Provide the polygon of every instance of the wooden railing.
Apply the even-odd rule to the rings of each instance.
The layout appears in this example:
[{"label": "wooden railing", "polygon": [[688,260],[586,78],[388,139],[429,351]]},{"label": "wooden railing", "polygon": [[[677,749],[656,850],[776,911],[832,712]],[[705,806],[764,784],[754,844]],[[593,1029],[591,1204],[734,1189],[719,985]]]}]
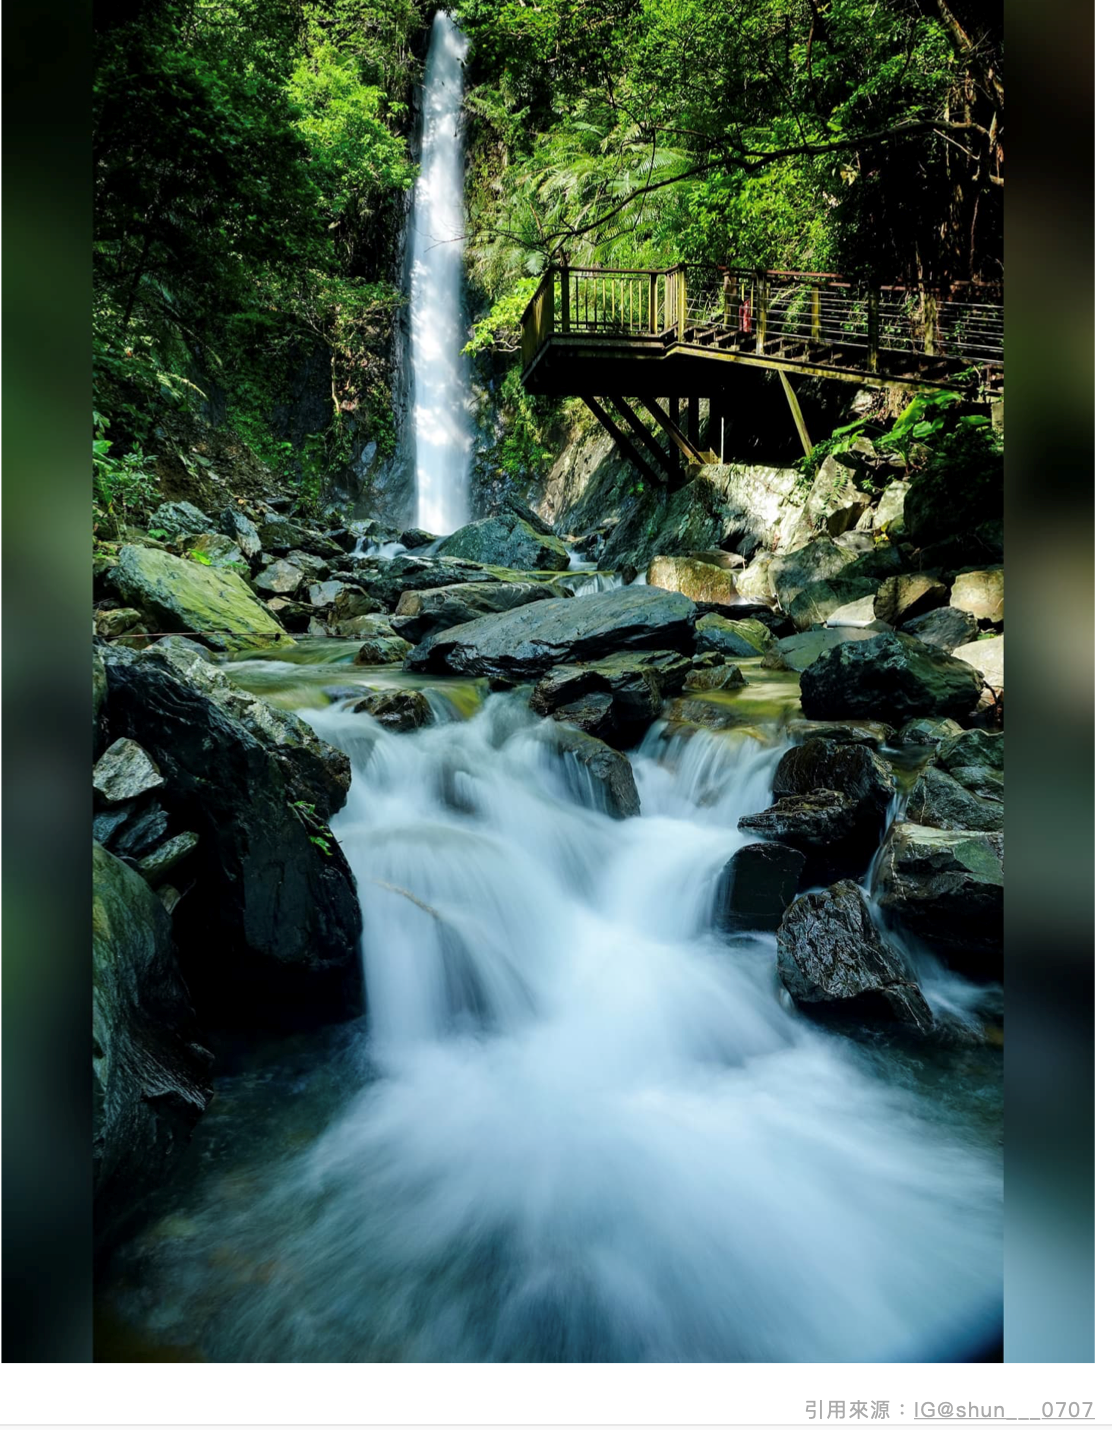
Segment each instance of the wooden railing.
[{"label": "wooden railing", "polygon": [[944,291],[853,283],[837,274],[678,265],[667,269],[595,269],[564,267],[547,270],[523,316],[523,364],[527,371],[548,338],[557,334],[674,341],[720,347],[778,359],[814,360],[816,353],[827,351],[841,366],[876,375],[906,362],[992,368],[1003,367],[1003,292],[988,285],[956,284]]}]

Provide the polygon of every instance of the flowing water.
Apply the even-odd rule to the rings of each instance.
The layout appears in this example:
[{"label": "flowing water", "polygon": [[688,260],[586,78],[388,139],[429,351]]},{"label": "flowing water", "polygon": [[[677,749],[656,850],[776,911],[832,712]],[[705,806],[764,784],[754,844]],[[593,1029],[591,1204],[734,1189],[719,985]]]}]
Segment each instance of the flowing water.
[{"label": "flowing water", "polygon": [[412,372],[411,440],[415,459],[418,527],[440,534],[451,533],[470,518],[469,485],[472,438],[467,361],[461,354],[466,339],[462,292],[464,216],[461,110],[466,39],[444,11],[437,11],[433,24],[426,65],[421,114],[420,173],[410,214],[407,246],[409,261],[410,357]]},{"label": "flowing water", "polygon": [[[448,700],[435,727],[396,736],[336,705],[305,711],[317,731],[351,755],[353,788],[333,826],[359,882],[370,1018],[344,1032],[285,1042],[226,1074],[159,1220],[117,1260],[112,1313],[164,1347],[214,1360],[859,1360],[964,1358],[995,1334],[1001,1295],[1000,1055],[995,1048],[909,1045],[883,1034],[850,1040],[801,1017],[777,985],[773,935],[725,936],[714,917],[720,870],[740,843],[738,816],[766,807],[782,741],[767,713],[773,696],[756,684],[733,696],[755,733],[655,727],[632,757],[643,813],[624,822],[607,817],[582,773],[555,751],[519,692],[488,696],[469,720]],[[944,971],[931,999],[966,986]],[[293,690],[306,668],[288,665]]]}]

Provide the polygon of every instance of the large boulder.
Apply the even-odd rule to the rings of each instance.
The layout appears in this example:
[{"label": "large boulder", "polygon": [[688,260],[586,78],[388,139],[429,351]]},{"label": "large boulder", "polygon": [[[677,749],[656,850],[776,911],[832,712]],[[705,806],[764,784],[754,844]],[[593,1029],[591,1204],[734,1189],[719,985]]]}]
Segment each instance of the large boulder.
[{"label": "large boulder", "polygon": [[894,539],[904,534],[904,504],[911,484],[899,479],[890,481],[885,488],[877,504],[873,517],[873,532],[882,533]]},{"label": "large boulder", "polygon": [[216,1025],[301,1025],[326,1022],[358,1012],[361,1004],[359,950],[361,918],[353,876],[327,822],[344,803],[351,778],[348,757],[322,741],[295,714],[270,705],[233,685],[217,667],[190,652],[156,648],[140,653],[113,650],[106,658],[111,733],[143,741],[166,783],[158,794],[174,825],[201,835],[193,860],[197,884],[176,910],[183,969],[201,1011]]},{"label": "large boulder", "polygon": [[152,532],[165,532],[168,537],[174,538],[192,536],[209,529],[212,525],[208,517],[189,501],[162,503],[152,514],[150,525]]},{"label": "large boulder", "polygon": [[397,733],[409,732],[435,723],[435,715],[427,698],[422,691],[405,690],[378,691],[360,700],[351,707],[353,712],[369,715],[385,728]]},{"label": "large boulder", "polygon": [[615,818],[627,818],[640,814],[640,801],[631,765],[624,754],[572,725],[549,723],[542,727],[544,740],[559,761],[572,788],[588,806],[597,808]]},{"label": "large boulder", "polygon": [[986,685],[998,694],[1004,690],[1004,636],[998,636],[978,640],[956,647],[953,652],[954,658],[968,664],[982,676]]},{"label": "large boulder", "polygon": [[940,743],[934,761],[921,772],[908,797],[907,817],[916,823],[953,830],[998,831],[1004,828],[1004,734],[973,730],[954,734]]},{"label": "large boulder", "polygon": [[844,642],[823,653],[800,676],[800,698],[804,713],[810,718],[874,718],[898,724],[919,715],[948,716],[959,719],[970,714],[978,702],[984,682],[967,663],[901,633],[880,635],[868,641]]},{"label": "large boulder", "polygon": [[687,654],[693,650],[696,608],[686,597],[647,586],[629,586],[610,592],[568,600],[543,601],[477,619],[428,637],[409,654],[406,663],[411,669],[525,680],[538,677],[554,665],[588,662],[622,650],[672,650]]},{"label": "large boulder", "polygon": [[498,613],[540,600],[561,598],[560,589],[535,582],[462,583],[426,590],[407,590],[400,595],[392,624],[398,633],[412,643],[418,643],[429,635],[478,618],[487,614]]},{"label": "large boulder", "polygon": [[901,625],[906,620],[945,604],[948,597],[948,588],[938,577],[925,572],[911,572],[890,576],[882,582],[874,598],[874,613],[877,618],[892,625]]},{"label": "large boulder", "polygon": [[728,605],[733,601],[735,589],[732,570],[693,557],[681,556],[654,556],[648,568],[646,579],[650,586],[681,593],[694,601]]},{"label": "large boulder", "polygon": [[821,789],[834,790],[846,795],[857,804],[861,821],[879,833],[897,788],[892,772],[876,753],[864,743],[838,741],[828,738],[814,737],[788,750],[782,758],[773,776],[772,791],[777,798],[787,795],[807,795]]},{"label": "large boulder", "polygon": [[528,702],[535,713],[577,726],[583,731],[620,749],[636,744],[650,724],[661,715],[664,696],[678,693],[692,667],[689,658],[666,651],[641,653],[619,652],[594,662],[555,666],[537,684]]},{"label": "large boulder", "polygon": [[923,1033],[932,1030],[934,1020],[919,988],[898,954],[884,943],[872,919],[859,885],[843,880],[818,893],[806,894],[794,902],[785,915],[777,934],[777,970],[783,984],[795,1001],[811,1010],[823,1009],[866,1019],[893,1019]]},{"label": "large boulder", "polygon": [[544,533],[514,510],[508,510],[460,528],[445,540],[440,547],[440,555],[513,569],[559,571],[567,569],[570,559],[567,549],[557,536]]},{"label": "large boulder", "polygon": [[773,641],[762,659],[762,666],[773,669],[788,669],[798,672],[804,671],[829,649],[848,641],[871,640],[881,633],[872,629],[847,626],[840,626],[836,628],[818,628]]},{"label": "large boulder", "polygon": [[251,561],[260,555],[262,547],[257,527],[244,513],[232,505],[223,509],[216,518],[214,525],[219,532],[236,541],[244,558]]},{"label": "large boulder", "polygon": [[804,520],[811,529],[836,537],[853,528],[870,505],[870,497],[858,488],[855,481],[856,469],[832,455],[825,459],[816,475],[804,505]]},{"label": "large boulder", "polygon": [[[810,586],[836,578],[856,560],[854,553],[844,549],[827,536],[822,536],[791,552],[773,558],[769,563],[769,575],[773,588],[783,610],[788,611],[792,602]],[[836,602],[832,609],[842,602]]]},{"label": "large boulder", "polygon": [[147,1193],[162,1185],[212,1095],[209,1079],[211,1056],[200,1042],[189,994],[175,960],[169,914],[143,878],[98,844],[93,844],[93,1182],[95,1233],[98,1249],[104,1250],[124,1232]]},{"label": "large boulder", "polygon": [[342,547],[326,535],[307,526],[298,523],[283,515],[270,515],[257,526],[257,533],[262,551],[279,556],[298,550],[330,561],[343,555]]},{"label": "large boulder", "polygon": [[948,604],[901,622],[901,629],[926,644],[935,646],[951,654],[959,647],[976,639],[978,628],[977,618]]},{"label": "large boulder", "polygon": [[1000,977],[1003,927],[1003,835],[992,832],[951,831],[900,821],[890,831],[879,858],[876,889],[878,906],[961,971],[977,976]]},{"label": "large boulder", "polygon": [[790,600],[785,609],[797,631],[804,632],[824,623],[849,606],[860,607],[861,603],[872,599],[877,589],[877,579],[868,577],[840,577],[812,583]]},{"label": "large boulder", "polygon": [[1002,566],[993,566],[978,570],[963,571],[955,577],[950,598],[950,605],[973,616],[981,623],[998,626],[1004,623],[1004,570]]},{"label": "large boulder", "polygon": [[236,572],[186,560],[152,547],[124,545],[111,578],[124,601],[141,610],[150,627],[160,631],[192,634],[213,649],[230,652],[268,645],[291,645],[291,639]]},{"label": "large boulder", "polygon": [[863,873],[873,852],[869,837],[862,837],[859,805],[850,796],[834,790],[819,789],[807,794],[782,796],[770,809],[739,818],[738,828],[744,832],[800,850],[806,857],[805,875],[810,881]]},{"label": "large boulder", "polygon": [[956,535],[967,544],[969,533],[1003,515],[1003,462],[1001,453],[971,452],[969,460],[956,464],[951,454],[939,454],[927,468],[913,479],[904,501],[903,518],[906,534],[921,548]]},{"label": "large boulder", "polygon": [[439,555],[432,557],[416,556],[408,554],[396,556],[387,561],[360,563],[360,579],[364,589],[387,609],[394,610],[403,592],[411,590],[424,590],[466,583],[493,583],[509,575],[508,571],[499,572],[484,565]]},{"label": "large boulder", "polygon": [[99,759],[93,769],[93,789],[99,803],[114,805],[133,800],[146,793],[162,787],[165,781],[157,765],[140,745],[132,739],[121,738],[114,741]]},{"label": "large boulder", "polygon": [[806,858],[802,852],[787,845],[770,842],[755,842],[744,846],[733,855],[725,867],[719,888],[720,916],[727,925],[734,928],[773,931],[778,927],[784,913],[797,893]]}]

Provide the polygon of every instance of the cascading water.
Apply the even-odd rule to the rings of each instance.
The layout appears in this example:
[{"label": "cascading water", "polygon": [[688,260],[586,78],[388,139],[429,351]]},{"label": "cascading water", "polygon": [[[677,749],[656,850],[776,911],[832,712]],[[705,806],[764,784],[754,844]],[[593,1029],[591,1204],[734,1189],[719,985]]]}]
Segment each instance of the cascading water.
[{"label": "cascading water", "polygon": [[409,218],[408,231],[411,388],[410,441],[414,452],[418,526],[435,534],[449,534],[469,519],[469,480],[472,439],[466,360],[461,354],[465,339],[462,293],[464,215],[461,116],[466,39],[444,10],[434,17],[425,73],[421,116],[420,173]]},{"label": "cascading water", "polygon": [[[979,1051],[915,1050],[839,1036],[800,1016],[777,987],[774,935],[726,938],[714,918],[719,871],[742,841],[736,818],[766,806],[781,746],[741,733],[654,729],[632,757],[643,813],[617,821],[600,810],[594,787],[515,694],[490,696],[476,716],[397,736],[335,706],[306,713],[319,733],[351,756],[351,797],[333,825],[359,882],[371,1027],[369,1053],[295,1062],[288,1093],[275,1087],[269,1137],[250,1099],[235,1124],[248,1150],[177,1217],[145,1293],[162,1335],[196,1344],[207,1358],[248,1360],[918,1360],[958,1358],[993,1335],[1001,1290],[1000,1167]],[[216,1113],[206,1114],[199,1135],[219,1135]],[[237,1088],[216,1103],[235,1118]]]}]

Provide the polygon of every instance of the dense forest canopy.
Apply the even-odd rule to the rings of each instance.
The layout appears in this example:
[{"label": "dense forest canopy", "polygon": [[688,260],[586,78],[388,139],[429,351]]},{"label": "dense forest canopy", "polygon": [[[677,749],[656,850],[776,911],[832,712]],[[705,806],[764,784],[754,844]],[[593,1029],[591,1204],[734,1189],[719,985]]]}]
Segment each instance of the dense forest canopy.
[{"label": "dense forest canopy", "polygon": [[[683,260],[875,274],[917,286],[1002,277],[1003,101],[1002,3],[952,0],[460,0],[454,12],[471,39],[468,100],[468,257],[477,322],[471,348],[514,349],[521,304],[551,261],[651,267]],[[393,447],[391,327],[401,304],[398,237],[415,171],[409,144],[430,6],[410,0],[135,0],[99,11],[95,39],[94,393],[102,512],[128,506],[128,481],[143,495],[144,446],[168,405],[196,405],[220,391],[220,412],[265,461],[295,463],[309,505],[362,440]],[[292,452],[274,415],[311,354],[327,362],[331,415]],[[494,372],[509,422],[536,426],[509,368]]]}]

